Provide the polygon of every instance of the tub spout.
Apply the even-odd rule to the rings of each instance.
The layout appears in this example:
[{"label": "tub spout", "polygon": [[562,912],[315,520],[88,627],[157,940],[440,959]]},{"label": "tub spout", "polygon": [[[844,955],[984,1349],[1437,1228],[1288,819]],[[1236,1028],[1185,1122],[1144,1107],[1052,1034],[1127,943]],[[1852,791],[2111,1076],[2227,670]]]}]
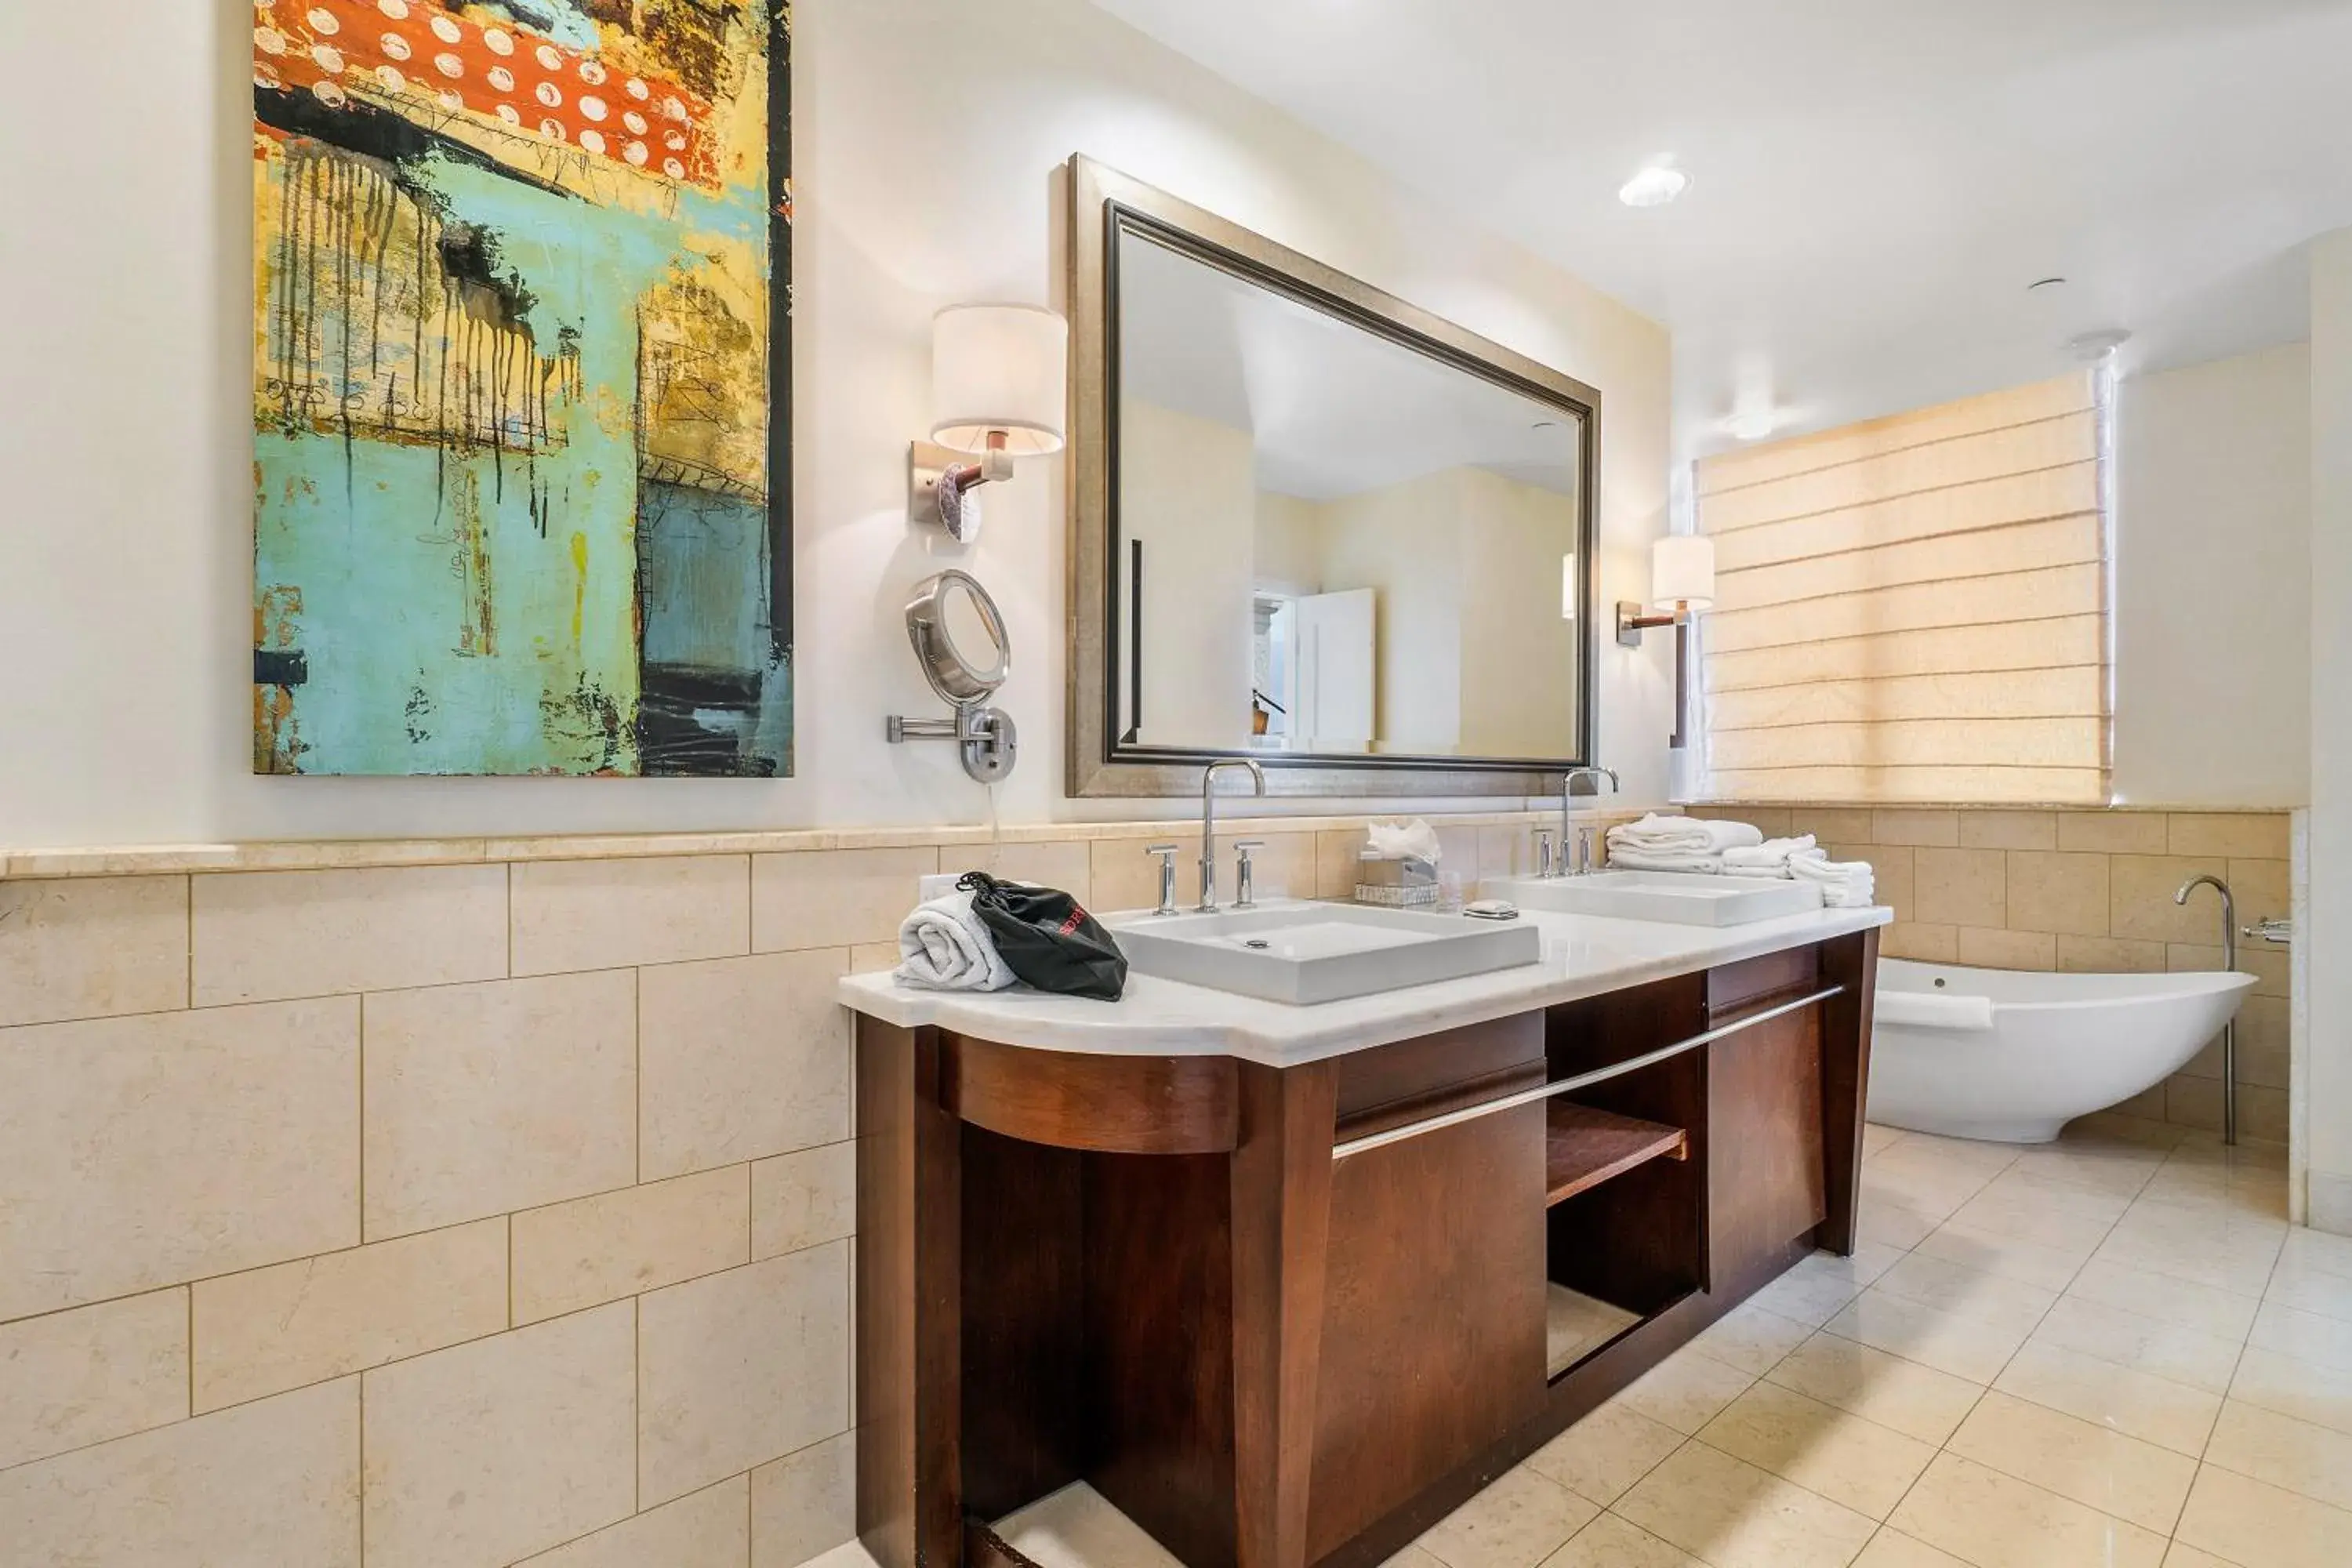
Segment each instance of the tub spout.
[{"label": "tub spout", "polygon": [[[2200,886],[2210,886],[2220,896],[2222,907],[2222,941],[2225,971],[2237,971],[2236,947],[2238,931],[2232,892],[2226,881],[2207,872],[2189,879],[2176,892],[2176,905],[2184,907],[2192,893]],[[2223,1031],[2223,1134],[2225,1145],[2234,1146],[2238,1140],[2236,1040],[2234,1016]]]}]

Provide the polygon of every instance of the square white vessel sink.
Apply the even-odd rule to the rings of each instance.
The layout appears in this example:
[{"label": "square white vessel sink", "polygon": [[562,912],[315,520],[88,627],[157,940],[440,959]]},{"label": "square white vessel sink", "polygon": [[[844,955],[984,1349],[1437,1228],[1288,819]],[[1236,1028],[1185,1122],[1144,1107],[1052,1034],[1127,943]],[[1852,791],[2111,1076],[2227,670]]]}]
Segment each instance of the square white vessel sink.
[{"label": "square white vessel sink", "polygon": [[1550,879],[1516,878],[1486,880],[1480,887],[1483,897],[1506,899],[1528,910],[1713,927],[1729,926],[1817,910],[1822,907],[1822,890],[1812,883],[1786,879],[1627,870]]},{"label": "square white vessel sink", "polygon": [[1106,921],[1134,969],[1147,974],[1285,1004],[1307,1005],[1347,999],[1532,963],[1541,959],[1541,933],[1531,925],[1360,905],[1283,900],[1249,909],[1160,916],[1141,912],[1115,915]]}]

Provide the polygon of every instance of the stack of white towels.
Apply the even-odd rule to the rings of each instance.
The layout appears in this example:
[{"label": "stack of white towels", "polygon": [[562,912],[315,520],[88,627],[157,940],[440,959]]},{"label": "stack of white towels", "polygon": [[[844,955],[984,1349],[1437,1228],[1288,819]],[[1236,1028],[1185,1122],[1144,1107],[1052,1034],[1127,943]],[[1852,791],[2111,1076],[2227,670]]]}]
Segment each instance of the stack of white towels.
[{"label": "stack of white towels", "polygon": [[1811,835],[1768,840],[1752,824],[1654,815],[1612,828],[1608,832],[1609,865],[1613,868],[1732,875],[1797,879],[1820,885],[1827,908],[1867,907],[1874,900],[1874,876],[1869,862],[1832,862]]}]

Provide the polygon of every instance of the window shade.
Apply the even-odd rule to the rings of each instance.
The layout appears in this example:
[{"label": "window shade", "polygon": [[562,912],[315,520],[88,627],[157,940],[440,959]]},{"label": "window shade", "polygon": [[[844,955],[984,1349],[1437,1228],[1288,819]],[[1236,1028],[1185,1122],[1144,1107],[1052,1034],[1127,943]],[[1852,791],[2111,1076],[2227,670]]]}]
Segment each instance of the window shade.
[{"label": "window shade", "polygon": [[1708,796],[1759,802],[2106,803],[2109,733],[2103,376],[2088,373],[1702,460],[1696,468],[1699,526],[1717,544],[1717,608],[1702,621]]}]

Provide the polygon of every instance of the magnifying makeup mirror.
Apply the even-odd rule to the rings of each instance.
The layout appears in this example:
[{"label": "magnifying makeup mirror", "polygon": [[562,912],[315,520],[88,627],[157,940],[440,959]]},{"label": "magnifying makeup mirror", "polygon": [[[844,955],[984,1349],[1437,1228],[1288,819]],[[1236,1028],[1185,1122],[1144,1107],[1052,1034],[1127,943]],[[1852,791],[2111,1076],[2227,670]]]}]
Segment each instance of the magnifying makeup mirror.
[{"label": "magnifying makeup mirror", "polygon": [[891,715],[887,721],[887,739],[894,744],[922,738],[952,739],[959,743],[965,772],[978,782],[994,783],[1012,772],[1017,751],[1017,733],[1011,715],[987,703],[1010,674],[1010,641],[1001,613],[989,593],[967,573],[949,568],[918,583],[905,608],[908,637],[923,673],[937,694],[956,710],[952,720],[920,720]]},{"label": "magnifying makeup mirror", "polygon": [[987,700],[1009,675],[1009,641],[1000,612],[986,590],[967,574],[950,568],[919,583],[905,609],[908,636],[923,671],[936,692],[950,704],[960,707]]}]

